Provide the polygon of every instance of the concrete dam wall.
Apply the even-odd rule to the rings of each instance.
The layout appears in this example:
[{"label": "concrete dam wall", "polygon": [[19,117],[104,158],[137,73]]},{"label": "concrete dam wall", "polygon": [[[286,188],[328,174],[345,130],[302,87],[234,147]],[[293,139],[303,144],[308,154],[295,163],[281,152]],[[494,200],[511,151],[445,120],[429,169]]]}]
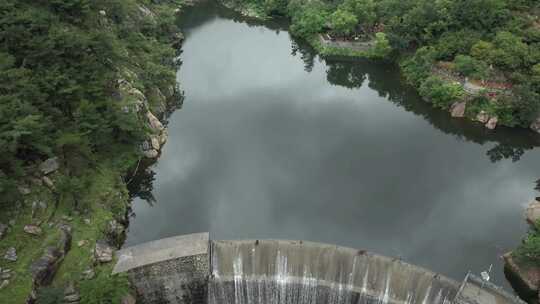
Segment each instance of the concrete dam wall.
[{"label": "concrete dam wall", "polygon": [[387,304],[488,304],[524,303],[497,287],[468,274],[463,282],[458,282],[424,269],[398,260],[369,253],[365,251],[331,245],[303,241],[261,240],[219,241],[210,240],[207,232],[164,239],[126,248],[118,252],[118,261],[113,272],[126,272],[144,304],[184,303],[203,304],[360,304],[382,303]]}]

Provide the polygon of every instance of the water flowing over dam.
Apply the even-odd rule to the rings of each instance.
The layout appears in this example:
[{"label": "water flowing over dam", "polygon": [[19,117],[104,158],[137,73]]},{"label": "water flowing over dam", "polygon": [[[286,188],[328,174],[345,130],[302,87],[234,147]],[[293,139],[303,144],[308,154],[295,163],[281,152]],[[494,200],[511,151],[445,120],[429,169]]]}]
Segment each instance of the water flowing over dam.
[{"label": "water flowing over dam", "polygon": [[301,241],[268,240],[210,241],[207,232],[164,239],[126,248],[118,252],[118,261],[113,273],[127,272],[144,304],[165,303],[224,304],[364,304],[378,303],[383,304],[488,304],[524,303],[499,288],[470,274],[460,283],[425,269],[399,260],[373,254],[366,251],[325,244]]},{"label": "water flowing over dam", "polygon": [[420,268],[385,257],[370,254],[365,251],[307,242],[291,241],[216,241],[212,242],[211,258],[212,274],[209,287],[209,304],[225,303],[236,304],[261,303],[304,304],[327,303],[427,303],[440,304],[449,303],[456,295],[459,285],[453,281]]}]

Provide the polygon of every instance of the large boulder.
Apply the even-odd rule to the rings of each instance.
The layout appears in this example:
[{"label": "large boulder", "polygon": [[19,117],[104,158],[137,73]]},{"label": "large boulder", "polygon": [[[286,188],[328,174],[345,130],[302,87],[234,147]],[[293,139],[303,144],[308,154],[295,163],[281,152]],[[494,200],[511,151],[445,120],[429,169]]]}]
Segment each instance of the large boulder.
[{"label": "large boulder", "polygon": [[39,226],[31,224],[27,224],[29,225],[25,225],[23,229],[26,233],[37,236],[42,234],[42,230]]},{"label": "large boulder", "polygon": [[59,168],[59,162],[57,157],[53,157],[46,160],[42,163],[40,164],[39,168],[42,173],[46,175],[47,175],[58,170]]},{"label": "large boulder", "polygon": [[536,224],[540,219],[540,203],[538,200],[534,200],[534,201],[530,203],[525,212],[526,218],[528,224],[534,227]]},{"label": "large boulder", "polygon": [[456,103],[452,104],[450,111],[451,112],[451,116],[457,118],[463,118],[465,115],[466,106],[466,102],[454,102]]},{"label": "large boulder", "polygon": [[496,117],[491,117],[486,124],[485,127],[491,130],[495,129],[497,126],[498,122],[498,118]]},{"label": "large boulder", "polygon": [[159,121],[159,120],[152,112],[148,111],[146,115],[149,122],[151,128],[156,131],[162,131],[164,128],[163,124]]},{"label": "large boulder", "polygon": [[532,299],[537,298],[540,284],[540,268],[526,263],[520,263],[519,260],[514,257],[512,253],[508,253],[503,256],[505,264],[505,275],[508,280],[516,292],[524,299]]},{"label": "large boulder", "polygon": [[532,130],[538,133],[540,133],[540,118],[539,116],[536,120],[531,123],[530,128]]}]

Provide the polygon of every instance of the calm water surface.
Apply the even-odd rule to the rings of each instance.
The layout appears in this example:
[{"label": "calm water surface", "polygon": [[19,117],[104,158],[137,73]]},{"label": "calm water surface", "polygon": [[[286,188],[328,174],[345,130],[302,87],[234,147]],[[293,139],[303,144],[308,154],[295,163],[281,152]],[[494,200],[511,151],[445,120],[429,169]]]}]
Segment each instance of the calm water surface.
[{"label": "calm water surface", "polygon": [[540,139],[533,132],[504,129],[489,131],[476,124],[450,118],[447,113],[433,109],[419,99],[416,93],[405,85],[394,67],[381,64],[354,61],[322,60],[291,39],[290,35],[277,24],[259,25],[246,23],[227,11],[209,5],[194,9],[184,17],[186,37],[181,68],[177,75],[186,93],[185,106],[170,117],[169,140],[158,163],[147,171],[135,199],[127,246],[173,235],[207,231],[216,239],[265,238],[301,239],[331,243],[365,249],[385,255],[399,257],[461,280],[468,270],[479,272],[494,264],[494,281],[506,285],[499,256],[517,245],[527,229],[522,216],[525,206],[535,195],[532,184],[540,175]]}]

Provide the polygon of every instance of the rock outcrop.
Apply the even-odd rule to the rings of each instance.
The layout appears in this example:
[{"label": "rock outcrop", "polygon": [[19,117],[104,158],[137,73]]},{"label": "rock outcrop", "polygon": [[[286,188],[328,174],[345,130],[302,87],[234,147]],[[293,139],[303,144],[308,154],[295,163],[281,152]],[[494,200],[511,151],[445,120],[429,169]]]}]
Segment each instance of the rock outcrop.
[{"label": "rock outcrop", "polygon": [[498,122],[498,118],[496,117],[491,117],[486,124],[485,127],[491,130],[495,129],[497,126]]},{"label": "rock outcrop", "polygon": [[60,236],[57,242],[54,246],[50,246],[46,248],[42,256],[32,263],[30,267],[30,271],[32,275],[34,290],[39,287],[48,285],[51,282],[63,259],[71,247],[72,234],[71,227],[64,225],[59,226]]},{"label": "rock outcrop", "polygon": [[39,168],[42,173],[46,175],[47,175],[58,170],[59,168],[59,162],[57,157],[53,157],[46,160],[42,163],[40,164]]},{"label": "rock outcrop", "polygon": [[96,243],[94,251],[94,256],[96,260],[100,263],[107,263],[112,261],[113,257],[114,250],[113,249],[105,240],[98,240]]},{"label": "rock outcrop", "polygon": [[[512,251],[503,256],[505,264],[505,274],[515,291],[519,294],[520,297],[527,301],[536,301],[539,299],[540,287],[540,267],[539,267],[533,263],[529,263],[516,256]],[[531,229],[536,229],[536,224],[540,219],[540,201],[534,200],[526,210],[525,215],[527,223],[531,226]]]},{"label": "rock outcrop", "polygon": [[466,106],[466,102],[457,102],[453,104],[452,105],[450,111],[451,112],[451,116],[455,118],[463,118],[465,115]]}]

